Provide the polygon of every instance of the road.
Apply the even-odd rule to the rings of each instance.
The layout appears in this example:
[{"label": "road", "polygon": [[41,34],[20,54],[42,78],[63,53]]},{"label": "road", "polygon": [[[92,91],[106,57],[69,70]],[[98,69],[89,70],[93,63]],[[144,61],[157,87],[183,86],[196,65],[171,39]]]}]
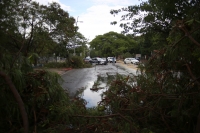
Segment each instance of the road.
[{"label": "road", "polygon": [[[83,94],[83,98],[88,102],[88,107],[96,106],[97,102],[100,101],[101,97],[100,96],[101,91],[97,92],[93,92],[89,89],[94,85],[95,80],[96,82],[98,76],[103,77],[105,77],[109,75],[116,75],[116,73],[122,74],[123,75],[136,74],[136,69],[131,68],[121,64],[122,63],[118,63],[112,64],[113,63],[108,63],[108,65],[95,65],[91,68],[75,69],[70,70],[66,72],[62,75],[62,77],[64,81],[62,84],[62,86],[65,90],[69,90],[68,91],[71,96],[75,94],[79,89],[85,89]],[[132,63],[131,65],[133,65]]]}]

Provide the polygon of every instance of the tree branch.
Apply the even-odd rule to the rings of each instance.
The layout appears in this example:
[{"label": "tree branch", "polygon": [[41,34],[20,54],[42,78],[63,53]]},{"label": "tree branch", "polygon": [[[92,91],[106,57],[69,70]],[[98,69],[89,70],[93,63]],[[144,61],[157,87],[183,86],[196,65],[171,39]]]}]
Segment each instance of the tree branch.
[{"label": "tree branch", "polygon": [[28,133],[29,124],[28,123],[28,118],[25,108],[23,100],[22,100],[20,95],[14,85],[13,82],[12,82],[10,77],[4,72],[0,71],[0,76],[2,76],[6,82],[13,94],[17,102],[22,116],[24,131],[24,133]]},{"label": "tree branch", "polygon": [[111,114],[111,115],[97,116],[91,116],[79,115],[75,115],[72,117],[78,117],[91,118],[103,118],[112,117],[119,116],[119,114]]},{"label": "tree branch", "polygon": [[189,73],[192,78],[198,85],[200,88],[200,83],[195,79],[197,79],[192,72],[188,64],[186,62],[185,66],[187,67]]},{"label": "tree branch", "polygon": [[[100,116],[90,116],[78,115],[72,116],[74,117],[78,117],[91,118],[105,118],[112,117],[119,116],[129,123],[130,125],[131,133],[133,132],[132,126],[132,122],[119,113],[115,114],[108,115]],[[137,133],[137,129],[135,127],[135,133]]]},{"label": "tree branch", "polygon": [[200,43],[199,43],[191,36],[192,32],[197,31],[199,28],[200,30],[200,27],[199,27],[195,30],[191,32],[189,32],[185,26],[184,22],[182,21],[178,21],[178,27],[185,33],[185,37],[186,35],[192,42],[198,46],[200,46]]},{"label": "tree branch", "polygon": [[170,133],[174,133],[173,132],[168,124],[164,118],[164,117],[161,112],[161,116],[163,123],[164,121],[165,126],[167,127],[170,132]]}]

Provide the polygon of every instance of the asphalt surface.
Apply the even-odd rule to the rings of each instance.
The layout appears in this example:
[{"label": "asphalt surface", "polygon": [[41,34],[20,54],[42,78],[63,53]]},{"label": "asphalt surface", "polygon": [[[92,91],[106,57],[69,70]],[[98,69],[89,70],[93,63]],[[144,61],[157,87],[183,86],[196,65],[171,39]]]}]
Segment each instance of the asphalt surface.
[{"label": "asphalt surface", "polygon": [[[124,64],[123,61],[119,60],[119,62],[118,60],[116,64],[115,62],[115,66],[122,69],[126,69],[124,70],[128,73],[135,73],[137,70],[137,65],[129,64]],[[73,68],[51,68],[47,70],[58,73],[59,75],[63,75],[67,72]],[[113,63],[108,63],[111,64]]]}]

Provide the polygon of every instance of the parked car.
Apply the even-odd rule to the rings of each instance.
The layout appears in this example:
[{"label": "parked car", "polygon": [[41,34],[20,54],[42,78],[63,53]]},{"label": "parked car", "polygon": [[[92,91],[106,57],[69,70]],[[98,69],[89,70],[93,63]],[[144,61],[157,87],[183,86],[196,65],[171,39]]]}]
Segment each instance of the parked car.
[{"label": "parked car", "polygon": [[116,64],[116,58],[114,57],[107,57],[108,61],[108,62],[113,63],[113,60]]},{"label": "parked car", "polygon": [[141,57],[136,57],[136,60],[140,61],[141,59]]},{"label": "parked car", "polygon": [[103,58],[98,58],[98,64],[101,65],[107,65],[107,61]]},{"label": "parked car", "polygon": [[85,58],[84,59],[85,62],[90,62],[90,60],[93,60],[89,57],[87,57]]},{"label": "parked car", "polygon": [[139,64],[139,61],[137,59],[133,58],[125,58],[124,60],[124,64],[130,63],[135,64]]},{"label": "parked car", "polygon": [[138,65],[139,64],[139,60],[138,60],[134,58],[132,58],[131,61],[132,64],[134,64]]},{"label": "parked car", "polygon": [[99,62],[99,64],[103,65],[107,65],[107,63],[106,58],[98,58]]}]

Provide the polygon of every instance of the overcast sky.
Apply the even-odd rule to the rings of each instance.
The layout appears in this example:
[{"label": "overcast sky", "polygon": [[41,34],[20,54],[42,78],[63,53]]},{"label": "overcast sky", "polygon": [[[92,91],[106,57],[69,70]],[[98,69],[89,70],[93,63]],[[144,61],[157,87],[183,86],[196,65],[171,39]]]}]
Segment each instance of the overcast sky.
[{"label": "overcast sky", "polygon": [[74,17],[76,20],[81,21],[77,23],[77,24],[79,28],[79,32],[83,34],[90,41],[96,37],[94,36],[101,35],[102,35],[108,32],[112,31],[120,33],[123,30],[118,26],[120,25],[111,25],[110,22],[115,21],[120,21],[120,15],[114,16],[110,14],[110,10],[113,9],[120,9],[120,8],[132,5],[136,5],[140,4],[142,0],[35,0],[37,1],[41,4],[43,4],[47,5],[48,3],[55,2],[59,3],[61,6],[61,8],[68,12],[70,16]]}]

